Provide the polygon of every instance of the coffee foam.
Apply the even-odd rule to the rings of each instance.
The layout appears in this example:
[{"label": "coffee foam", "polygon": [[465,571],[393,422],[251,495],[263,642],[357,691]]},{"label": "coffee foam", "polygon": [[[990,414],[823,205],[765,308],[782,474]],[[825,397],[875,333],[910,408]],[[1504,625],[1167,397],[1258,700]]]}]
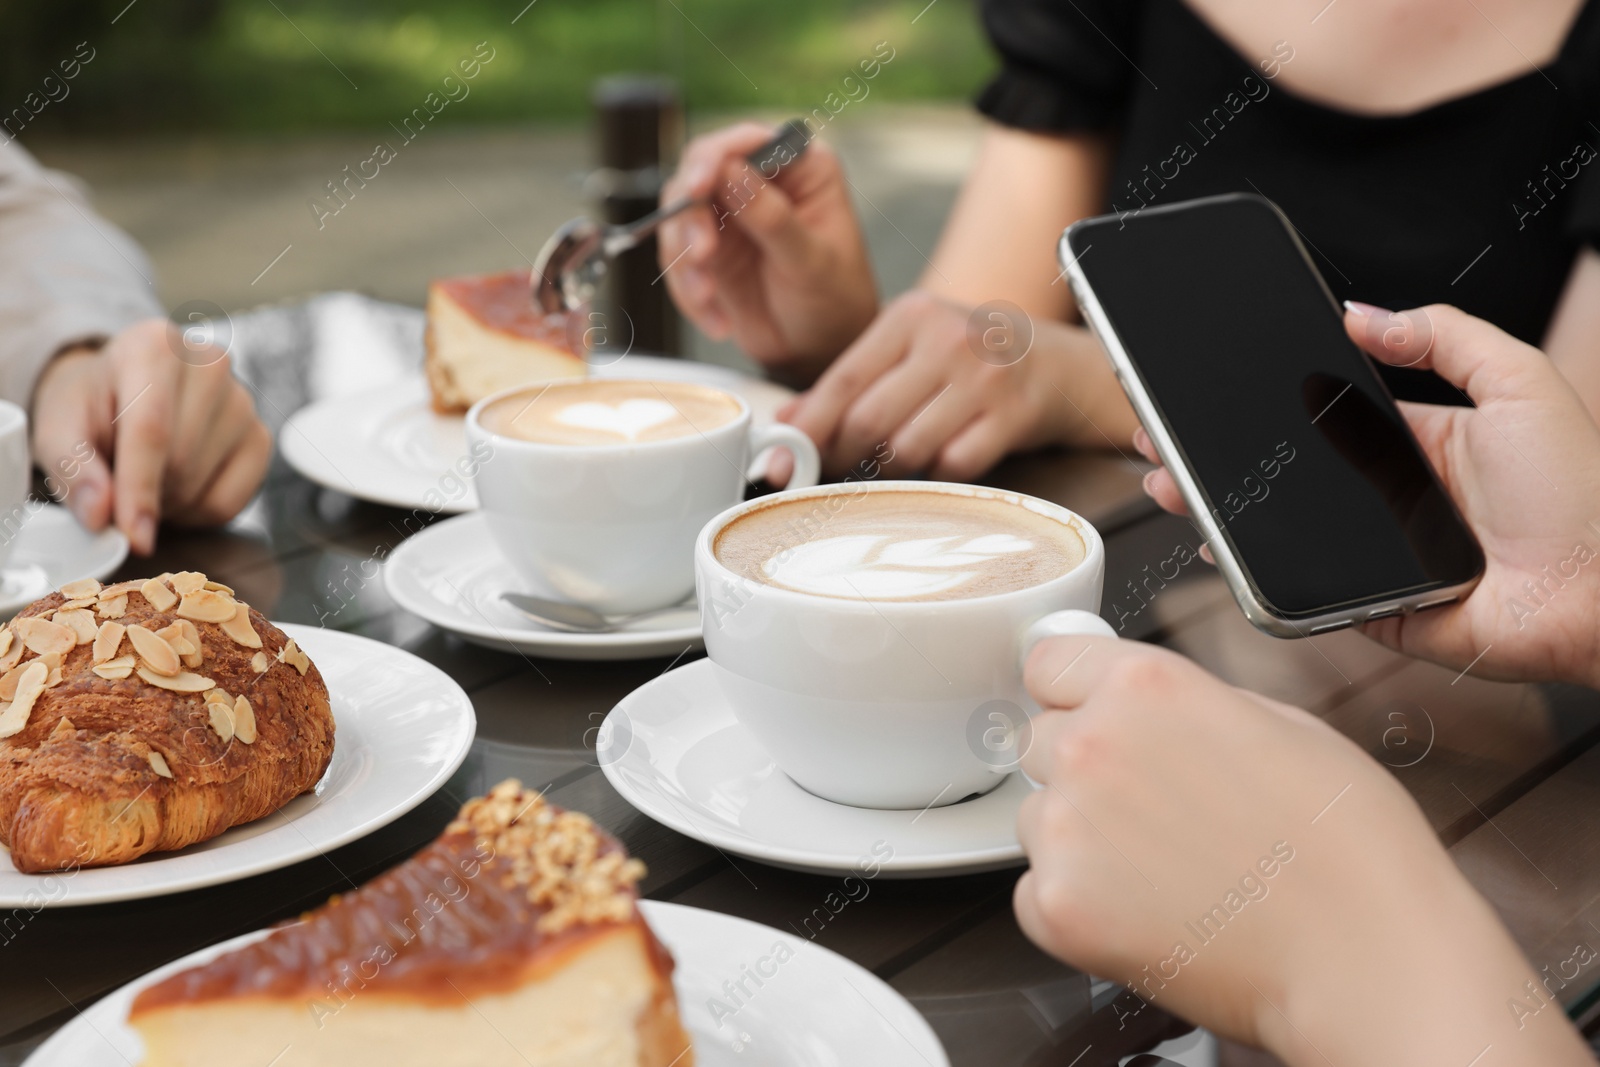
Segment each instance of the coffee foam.
[{"label": "coffee foam", "polygon": [[766,584],[817,596],[888,601],[937,601],[992,595],[1042,584],[1077,567],[1087,554],[1083,538],[1068,524],[1003,498],[914,490],[864,490],[859,493],[785,499],[739,516],[718,532],[713,545],[715,558],[737,573]]},{"label": "coffee foam", "polygon": [[702,433],[725,425],[740,416],[740,405],[734,397],[719,390],[683,382],[593,379],[575,382],[562,382],[513,394],[487,406],[479,417],[485,429],[497,434],[531,442],[567,445],[613,445],[665,440]]}]

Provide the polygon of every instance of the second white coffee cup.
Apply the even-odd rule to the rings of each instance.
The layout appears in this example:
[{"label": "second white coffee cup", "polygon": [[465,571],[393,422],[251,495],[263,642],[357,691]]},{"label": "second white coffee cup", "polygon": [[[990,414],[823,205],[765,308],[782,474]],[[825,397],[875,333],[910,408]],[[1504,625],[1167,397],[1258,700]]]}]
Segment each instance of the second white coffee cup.
[{"label": "second white coffee cup", "polygon": [[[650,382],[608,378],[564,381],[509,390],[479,402],[466,415],[469,453],[478,459],[475,481],[484,516],[500,550],[517,571],[524,592],[583,605],[608,614],[639,612],[678,603],[692,591],[694,537],[709,519],[743,497],[752,458],[773,445],[789,449],[796,459],[792,485],[814,485],[819,473],[818,451],[804,432],[781,423],[754,427],[749,406],[733,393],[680,382]],[[515,424],[503,416],[484,420],[490,410],[520,414]],[[524,433],[522,424],[540,424]]]},{"label": "second white coffee cup", "polygon": [[[736,716],[788,777],[820,798],[859,807],[916,809],[949,804],[993,788],[1017,767],[1035,706],[1023,687],[1022,664],[1034,644],[1048,636],[1072,634],[1115,635],[1097,614],[1105,566],[1102,539],[1088,522],[1065,508],[1036,498],[968,485],[888,481],[834,485],[784,492],[733,507],[708,524],[694,544],[697,590],[707,653]],[[1081,542],[1081,561],[1049,578],[992,594],[940,599],[879,596],[855,560],[870,556],[892,561],[875,576],[880,592],[899,582],[901,591],[926,578],[934,589],[988,554],[1022,553],[1004,521],[954,537],[882,536],[862,498],[897,492],[958,507],[973,499],[1029,512],[1028,523],[1046,519]],[[718,536],[741,518],[778,505],[792,516],[766,528],[756,555],[769,569],[804,552],[809,579],[830,596],[784,587],[733,569],[717,553]]]}]

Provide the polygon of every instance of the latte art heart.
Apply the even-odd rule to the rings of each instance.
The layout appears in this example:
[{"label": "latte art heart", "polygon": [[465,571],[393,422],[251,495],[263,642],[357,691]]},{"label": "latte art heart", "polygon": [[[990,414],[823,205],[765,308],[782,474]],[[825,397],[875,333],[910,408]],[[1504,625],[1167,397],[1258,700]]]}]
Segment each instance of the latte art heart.
[{"label": "latte art heart", "polygon": [[681,417],[671,404],[663,400],[641,399],[628,399],[616,405],[595,401],[584,401],[568,405],[556,415],[556,420],[569,426],[609,433],[634,441],[647,430]]}]

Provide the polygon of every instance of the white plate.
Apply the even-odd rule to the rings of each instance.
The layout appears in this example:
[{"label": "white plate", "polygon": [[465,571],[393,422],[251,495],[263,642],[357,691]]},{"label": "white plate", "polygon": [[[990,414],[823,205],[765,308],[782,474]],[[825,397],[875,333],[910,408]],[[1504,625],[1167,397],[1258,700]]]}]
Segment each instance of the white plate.
[{"label": "white plate", "polygon": [[[468,469],[463,415],[441,415],[431,410],[426,380],[416,377],[381,389],[314,402],[290,415],[278,438],[288,464],[311,481],[358,498],[391,506],[452,515],[477,508],[476,490],[462,472]],[[693,381],[724,388],[743,397],[750,404],[755,422],[771,421],[776,410],[794,394],[784,387],[719,366],[680,359],[631,355],[611,363],[591,366],[592,375]]]},{"label": "white plate", "polygon": [[958,875],[1016,866],[1025,861],[1015,830],[1017,810],[1032,788],[1020,774],[1009,775],[995,790],[969,801],[920,811],[856,808],[830,802],[805,791],[777,769],[755,738],[737,722],[707,659],[668,672],[631,693],[608,716],[596,742],[602,770],[615,789],[641,812],[681,833],[731,853],[792,870],[858,875],[876,866],[883,877],[896,878]]},{"label": "white plate", "polygon": [[128,554],[129,545],[124,535],[112,526],[95,534],[84,528],[66,508],[48,503],[25,519],[16,535],[16,543],[0,574],[0,615],[10,615],[69,582],[84,578],[106,578],[120,566]]},{"label": "white plate", "polygon": [[529,655],[576,660],[609,660],[675,656],[702,646],[698,608],[690,601],[680,610],[649,617],[614,633],[588,634],[565,633],[540,626],[501,601],[501,592],[520,591],[511,565],[501,555],[481,514],[468,514],[435,523],[406,539],[389,555],[383,566],[385,588],[396,604],[427,621],[482,646]]},{"label": "white plate", "polygon": [[[776,929],[718,913],[673,904],[645,901],[640,906],[649,924],[676,959],[675,981],[682,1017],[693,1041],[695,1062],[702,1067],[727,1067],[754,1062],[775,1067],[836,1067],[845,1063],[892,1067],[948,1067],[948,1059],[927,1021],[901,996],[874,975],[828,949]],[[125,1020],[134,998],[145,988],[266,935],[261,930],[191,954],[120,988],[77,1015],[25,1061],[25,1067],[125,1067],[142,1061],[143,1042]],[[726,987],[752,966],[775,972],[743,1004],[731,1003]],[[293,1067],[293,1056],[284,1058],[284,1067]]]},{"label": "white plate", "polygon": [[310,626],[278,624],[314,660],[328,686],[337,729],[331,765],[312,793],[297,797],[275,813],[179,851],[152,854],[129,864],[49,874],[18,873],[0,847],[0,908],[68,907],[158,896],[245,878],[325,853],[387,825],[431,796],[463,762],[475,733],[476,719],[470,699],[448,675],[406,651],[366,638]]}]

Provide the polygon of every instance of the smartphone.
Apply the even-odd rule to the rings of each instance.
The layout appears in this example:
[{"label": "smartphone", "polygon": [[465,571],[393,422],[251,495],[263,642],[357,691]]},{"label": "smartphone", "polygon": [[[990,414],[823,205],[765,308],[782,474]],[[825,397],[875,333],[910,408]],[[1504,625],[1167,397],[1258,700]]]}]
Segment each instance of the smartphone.
[{"label": "smartphone", "polygon": [[1484,554],[1415,440],[1371,360],[1345,335],[1340,308],[1282,211],[1263,196],[1232,194],[1082,220],[1064,231],[1059,250],[1064,274],[1133,406],[1175,481],[1236,600],[1255,627],[1279,637],[1307,636],[1450,603],[1465,595],[1483,573]]}]

